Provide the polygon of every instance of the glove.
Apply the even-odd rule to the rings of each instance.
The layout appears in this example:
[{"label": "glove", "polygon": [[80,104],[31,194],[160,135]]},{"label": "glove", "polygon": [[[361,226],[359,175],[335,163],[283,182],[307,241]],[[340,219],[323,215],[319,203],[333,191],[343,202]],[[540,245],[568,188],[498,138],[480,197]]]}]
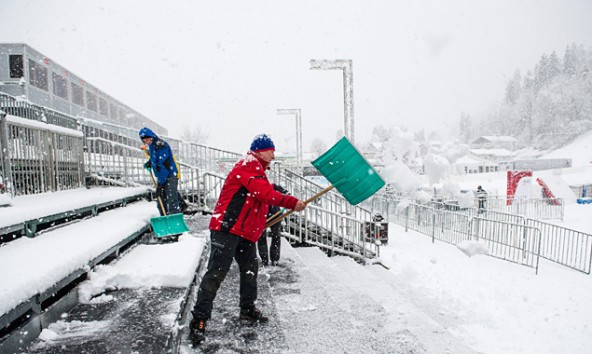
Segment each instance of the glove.
[{"label": "glove", "polygon": [[279,185],[275,184],[273,185],[275,190],[283,194],[288,194],[288,191],[286,189]]},{"label": "glove", "polygon": [[144,168],[148,170],[150,170],[152,166],[151,163],[151,161],[149,160],[144,164]]}]

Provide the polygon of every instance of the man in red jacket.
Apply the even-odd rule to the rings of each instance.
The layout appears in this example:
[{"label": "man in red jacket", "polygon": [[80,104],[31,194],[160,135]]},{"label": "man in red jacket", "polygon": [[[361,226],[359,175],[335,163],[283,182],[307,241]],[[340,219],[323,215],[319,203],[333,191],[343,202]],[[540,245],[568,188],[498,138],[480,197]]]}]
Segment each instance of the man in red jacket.
[{"label": "man in red jacket", "polygon": [[210,319],[215,296],[231,265],[233,258],[238,262],[240,273],[240,320],[267,322],[268,320],[255,305],[257,297],[257,287],[258,263],[256,243],[264,230],[268,205],[274,205],[301,212],[307,205],[293,196],[279,193],[268,180],[265,172],[274,157],[275,145],[269,136],[262,134],[255,137],[246,156],[237,162],[227,177],[214,210],[210,224],[211,236],[211,251],[207,270],[200,284],[190,326],[191,338],[195,346],[204,340],[206,322]]}]

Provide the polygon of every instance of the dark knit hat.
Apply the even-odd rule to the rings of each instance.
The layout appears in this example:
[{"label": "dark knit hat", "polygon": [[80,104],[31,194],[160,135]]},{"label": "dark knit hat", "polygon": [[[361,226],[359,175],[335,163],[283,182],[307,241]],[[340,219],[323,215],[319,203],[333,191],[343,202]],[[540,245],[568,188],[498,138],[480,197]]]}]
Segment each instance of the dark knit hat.
[{"label": "dark knit hat", "polygon": [[265,134],[260,134],[255,137],[252,142],[250,148],[251,151],[255,152],[259,152],[271,150],[275,150],[275,146],[271,138]]}]

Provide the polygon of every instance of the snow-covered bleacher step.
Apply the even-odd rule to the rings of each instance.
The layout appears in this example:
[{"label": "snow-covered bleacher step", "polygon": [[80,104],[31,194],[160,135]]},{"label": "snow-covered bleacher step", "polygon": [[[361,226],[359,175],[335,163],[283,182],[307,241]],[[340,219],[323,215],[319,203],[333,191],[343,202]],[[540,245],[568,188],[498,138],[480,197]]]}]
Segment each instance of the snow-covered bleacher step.
[{"label": "snow-covered bleacher step", "polygon": [[100,212],[119,206],[123,206],[141,199],[147,194],[147,187],[98,187],[89,189],[83,188],[14,197],[10,202],[9,206],[5,206],[0,209],[0,236],[4,242],[14,238],[7,236],[11,234],[34,236],[39,226],[43,225],[47,226],[59,222],[88,215],[95,215]]},{"label": "snow-covered bleacher step", "polygon": [[306,351],[306,339],[309,331],[327,331],[327,350],[350,351],[353,347],[355,352],[418,352],[441,353],[474,353],[435,320],[416,307],[399,292],[390,272],[381,266],[362,266],[349,257],[339,256],[329,258],[317,248],[291,248],[284,243],[282,251],[287,262],[295,261],[294,273],[293,277],[297,277],[300,296],[296,297],[274,293],[277,307],[281,318],[285,307],[293,310],[285,315],[295,317],[285,323],[292,327],[285,332],[299,331],[301,334],[293,345],[301,345],[301,350]]},{"label": "snow-covered bleacher step", "polygon": [[206,236],[210,234],[205,232],[209,218],[198,216],[187,220],[192,231],[181,236],[177,242],[141,242],[111,263],[98,267],[89,274],[89,279],[77,286],[78,304],[44,329],[36,340],[23,351],[29,353],[58,354],[101,353],[160,353],[175,352],[180,338],[179,323],[187,314],[187,301],[192,299],[196,270],[200,264],[205,265],[203,259]]},{"label": "snow-covered bleacher step", "polygon": [[0,276],[0,328],[6,327],[21,316],[31,311],[39,314],[43,303],[52,298],[56,293],[78,278],[107,257],[117,254],[121,248],[150,228],[150,218],[158,214],[153,203],[142,201],[124,207],[105,212],[96,217],[73,223],[61,228],[46,232],[42,237],[17,239],[0,247],[0,268],[4,270]]}]

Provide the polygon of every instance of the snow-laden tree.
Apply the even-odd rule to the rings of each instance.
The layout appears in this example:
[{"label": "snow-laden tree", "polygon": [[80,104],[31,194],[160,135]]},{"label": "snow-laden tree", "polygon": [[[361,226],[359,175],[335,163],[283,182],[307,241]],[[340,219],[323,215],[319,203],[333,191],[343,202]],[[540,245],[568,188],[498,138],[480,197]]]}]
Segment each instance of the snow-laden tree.
[{"label": "snow-laden tree", "polygon": [[506,87],[506,91],[504,99],[504,103],[513,105],[517,102],[521,93],[522,85],[522,78],[519,70],[516,70],[512,79],[508,83]]},{"label": "snow-laden tree", "polygon": [[416,134],[408,132],[399,127],[392,127],[386,128],[381,125],[373,128],[373,132],[371,142],[372,148],[376,151],[377,159],[384,166],[381,171],[381,175],[389,185],[399,192],[406,194],[414,194],[421,185],[419,177],[414,170],[420,169],[420,154],[419,145],[416,140]]},{"label": "snow-laden tree", "polygon": [[449,175],[450,165],[448,161],[445,157],[433,153],[429,153],[423,160],[424,166],[424,171],[428,178],[429,184],[433,186],[434,184],[438,183],[443,180]]},{"label": "snow-laden tree", "polygon": [[542,149],[556,148],[584,133],[592,128],[592,59],[592,50],[586,50],[581,46],[573,44],[568,46],[562,58],[554,52],[549,55],[542,55],[533,70],[528,70],[521,80],[518,71],[508,82],[503,100],[497,109],[490,112],[484,120],[475,125],[477,135],[508,135],[516,137],[522,146],[532,146]]},{"label": "snow-laden tree", "polygon": [[468,113],[462,112],[460,117],[459,134],[461,141],[466,144],[470,143],[472,136],[472,122],[471,117]]},{"label": "snow-laden tree", "polygon": [[384,162],[389,161],[400,161],[411,166],[413,164],[413,160],[419,157],[419,146],[413,133],[406,131],[399,127],[394,127],[386,128],[381,125],[373,128],[372,141],[377,147],[379,159],[380,159]]},{"label": "snow-laden tree", "polygon": [[445,141],[440,147],[436,148],[432,148],[432,153],[445,157],[449,164],[453,164],[459,159],[467,155],[470,151],[470,147],[466,144],[462,144],[457,141]]},{"label": "snow-laden tree", "polygon": [[181,135],[180,133],[180,138],[185,141],[198,144],[207,144],[209,137],[202,127],[198,125],[185,125],[183,128]]}]

